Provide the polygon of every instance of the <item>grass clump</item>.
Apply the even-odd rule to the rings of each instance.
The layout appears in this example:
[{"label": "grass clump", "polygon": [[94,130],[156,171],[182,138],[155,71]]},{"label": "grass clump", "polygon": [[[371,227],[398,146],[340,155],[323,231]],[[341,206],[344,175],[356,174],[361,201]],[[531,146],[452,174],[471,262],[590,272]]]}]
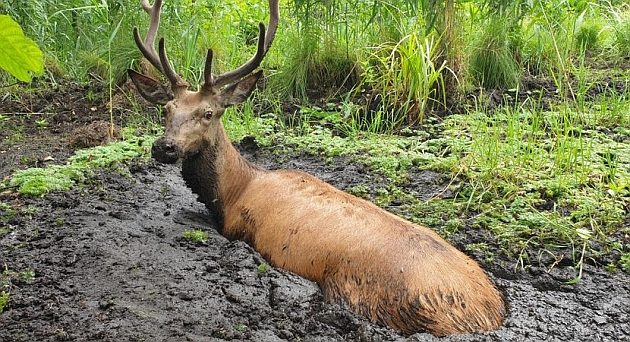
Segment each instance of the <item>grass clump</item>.
[{"label": "grass clump", "polygon": [[624,58],[627,60],[630,55],[630,9],[624,13],[619,14],[615,23],[613,27],[614,31],[614,41],[613,45],[618,56],[623,59]]},{"label": "grass clump", "polygon": [[516,62],[510,45],[509,28],[507,21],[498,17],[493,17],[482,30],[479,40],[474,45],[470,57],[470,71],[474,81],[478,85],[490,89],[505,89],[514,88],[519,84],[520,78],[519,66]]},{"label": "grass clump", "polygon": [[[439,42],[432,36],[425,36],[419,33],[421,29],[417,27],[414,32],[407,35],[397,42],[383,44],[376,48],[369,59],[362,64],[362,83],[358,89],[371,88],[376,94],[371,100],[376,106],[376,113],[364,115],[355,119],[359,124],[360,128],[374,132],[384,132],[391,131],[404,122],[411,123],[423,122],[426,111],[435,103],[444,104],[446,100],[445,87],[443,73],[448,72],[445,60],[442,64],[437,63]],[[382,123],[373,130],[375,121]]]},{"label": "grass clump", "polygon": [[577,28],[574,39],[575,41],[577,51],[591,52],[595,50],[599,47],[599,35],[602,30],[602,26],[599,22],[591,20],[587,20],[580,22],[576,23]]},{"label": "grass clump", "polygon": [[55,165],[44,168],[30,168],[25,170],[17,171],[8,182],[8,187],[17,188],[19,193],[29,196],[41,196],[53,191],[66,191],[76,184],[82,183],[92,174],[93,170],[101,168],[115,168],[122,163],[141,157],[148,157],[151,145],[155,138],[151,136],[146,136],[97,147],[78,151],[71,157],[65,165]]},{"label": "grass clump", "polygon": [[192,229],[188,230],[184,230],[183,237],[188,240],[197,243],[205,243],[208,241],[209,237],[208,233],[204,231],[196,229]]},{"label": "grass clump", "polygon": [[630,273],[630,251],[629,253],[625,253],[621,256],[620,263],[622,268],[625,272]]}]

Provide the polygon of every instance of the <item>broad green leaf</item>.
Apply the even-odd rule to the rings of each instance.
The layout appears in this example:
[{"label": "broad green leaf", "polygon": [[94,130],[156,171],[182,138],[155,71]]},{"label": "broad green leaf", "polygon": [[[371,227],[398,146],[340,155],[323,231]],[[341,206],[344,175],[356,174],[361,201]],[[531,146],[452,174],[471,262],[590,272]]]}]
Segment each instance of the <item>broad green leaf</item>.
[{"label": "broad green leaf", "polygon": [[43,59],[43,54],[34,41],[25,36],[19,25],[12,18],[7,15],[0,15],[0,67],[21,81],[26,82],[31,82],[31,74],[37,75],[42,74],[44,70]]}]

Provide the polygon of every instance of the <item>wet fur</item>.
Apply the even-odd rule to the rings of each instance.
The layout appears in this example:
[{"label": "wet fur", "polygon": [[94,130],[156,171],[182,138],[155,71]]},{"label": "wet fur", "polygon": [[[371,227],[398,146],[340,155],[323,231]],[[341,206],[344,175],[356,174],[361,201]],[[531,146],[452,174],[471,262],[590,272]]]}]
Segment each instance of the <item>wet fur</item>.
[{"label": "wet fur", "polygon": [[318,283],[329,301],[347,303],[352,309],[373,321],[381,323],[408,334],[425,331],[441,336],[453,334],[499,329],[505,315],[505,304],[501,294],[475,262],[453,247],[430,229],[412,224],[381,209],[371,203],[343,192],[306,173],[285,170],[271,171],[258,169],[242,158],[232,146],[222,128],[215,148],[205,147],[197,155],[189,157],[183,162],[183,175],[186,183],[222,224],[222,234],[231,239],[245,240],[275,266],[286,269]]}]

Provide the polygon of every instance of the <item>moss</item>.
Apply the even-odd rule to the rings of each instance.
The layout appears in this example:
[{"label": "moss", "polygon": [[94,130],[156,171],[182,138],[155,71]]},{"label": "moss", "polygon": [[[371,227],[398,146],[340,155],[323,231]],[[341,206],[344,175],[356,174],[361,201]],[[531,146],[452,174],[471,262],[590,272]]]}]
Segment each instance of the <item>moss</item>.
[{"label": "moss", "polygon": [[135,159],[149,156],[150,146],[156,137],[148,136],[128,140],[107,145],[78,151],[71,157],[65,165],[55,165],[44,168],[30,168],[25,170],[17,171],[8,182],[8,186],[17,188],[21,194],[29,196],[41,196],[53,191],[65,191],[77,184],[82,183],[92,175],[93,170],[104,168],[115,168],[125,162]]}]

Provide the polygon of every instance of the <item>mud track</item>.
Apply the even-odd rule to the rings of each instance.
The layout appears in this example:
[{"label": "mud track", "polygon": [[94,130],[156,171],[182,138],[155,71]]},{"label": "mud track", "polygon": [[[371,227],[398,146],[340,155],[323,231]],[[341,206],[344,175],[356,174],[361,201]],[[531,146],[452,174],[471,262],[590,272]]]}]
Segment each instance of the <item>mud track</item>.
[{"label": "mud track", "polygon": [[[31,217],[20,216],[13,221],[13,232],[0,238],[0,265],[16,272],[32,269],[35,275],[31,280],[12,279],[10,302],[0,317],[0,341],[207,341],[230,340],[273,341],[389,341],[398,340],[425,341],[436,339],[427,333],[404,337],[391,330],[370,323],[339,306],[325,303],[317,285],[280,269],[259,267],[265,260],[244,243],[225,239],[217,233],[203,206],[184,185],[177,166],[166,166],[150,162],[131,167],[131,177],[103,172],[88,186],[62,194],[53,194],[41,199],[27,201],[24,205],[36,208]],[[510,303],[509,315],[502,329],[490,333],[451,337],[443,341],[630,341],[630,276],[623,274],[611,274],[587,265],[582,281],[576,285],[566,285],[565,280],[575,273],[571,268],[556,267],[549,271],[533,267],[527,272],[513,272],[514,260],[498,260],[487,268],[493,279],[504,291]],[[313,173],[342,189],[373,178],[359,166],[347,163],[335,168],[313,157],[279,160],[271,155],[249,151],[247,156],[268,167],[295,167]],[[186,229],[201,229],[211,233],[207,243],[194,243],[181,237]],[[458,247],[474,236],[461,236],[457,242]]]}]

